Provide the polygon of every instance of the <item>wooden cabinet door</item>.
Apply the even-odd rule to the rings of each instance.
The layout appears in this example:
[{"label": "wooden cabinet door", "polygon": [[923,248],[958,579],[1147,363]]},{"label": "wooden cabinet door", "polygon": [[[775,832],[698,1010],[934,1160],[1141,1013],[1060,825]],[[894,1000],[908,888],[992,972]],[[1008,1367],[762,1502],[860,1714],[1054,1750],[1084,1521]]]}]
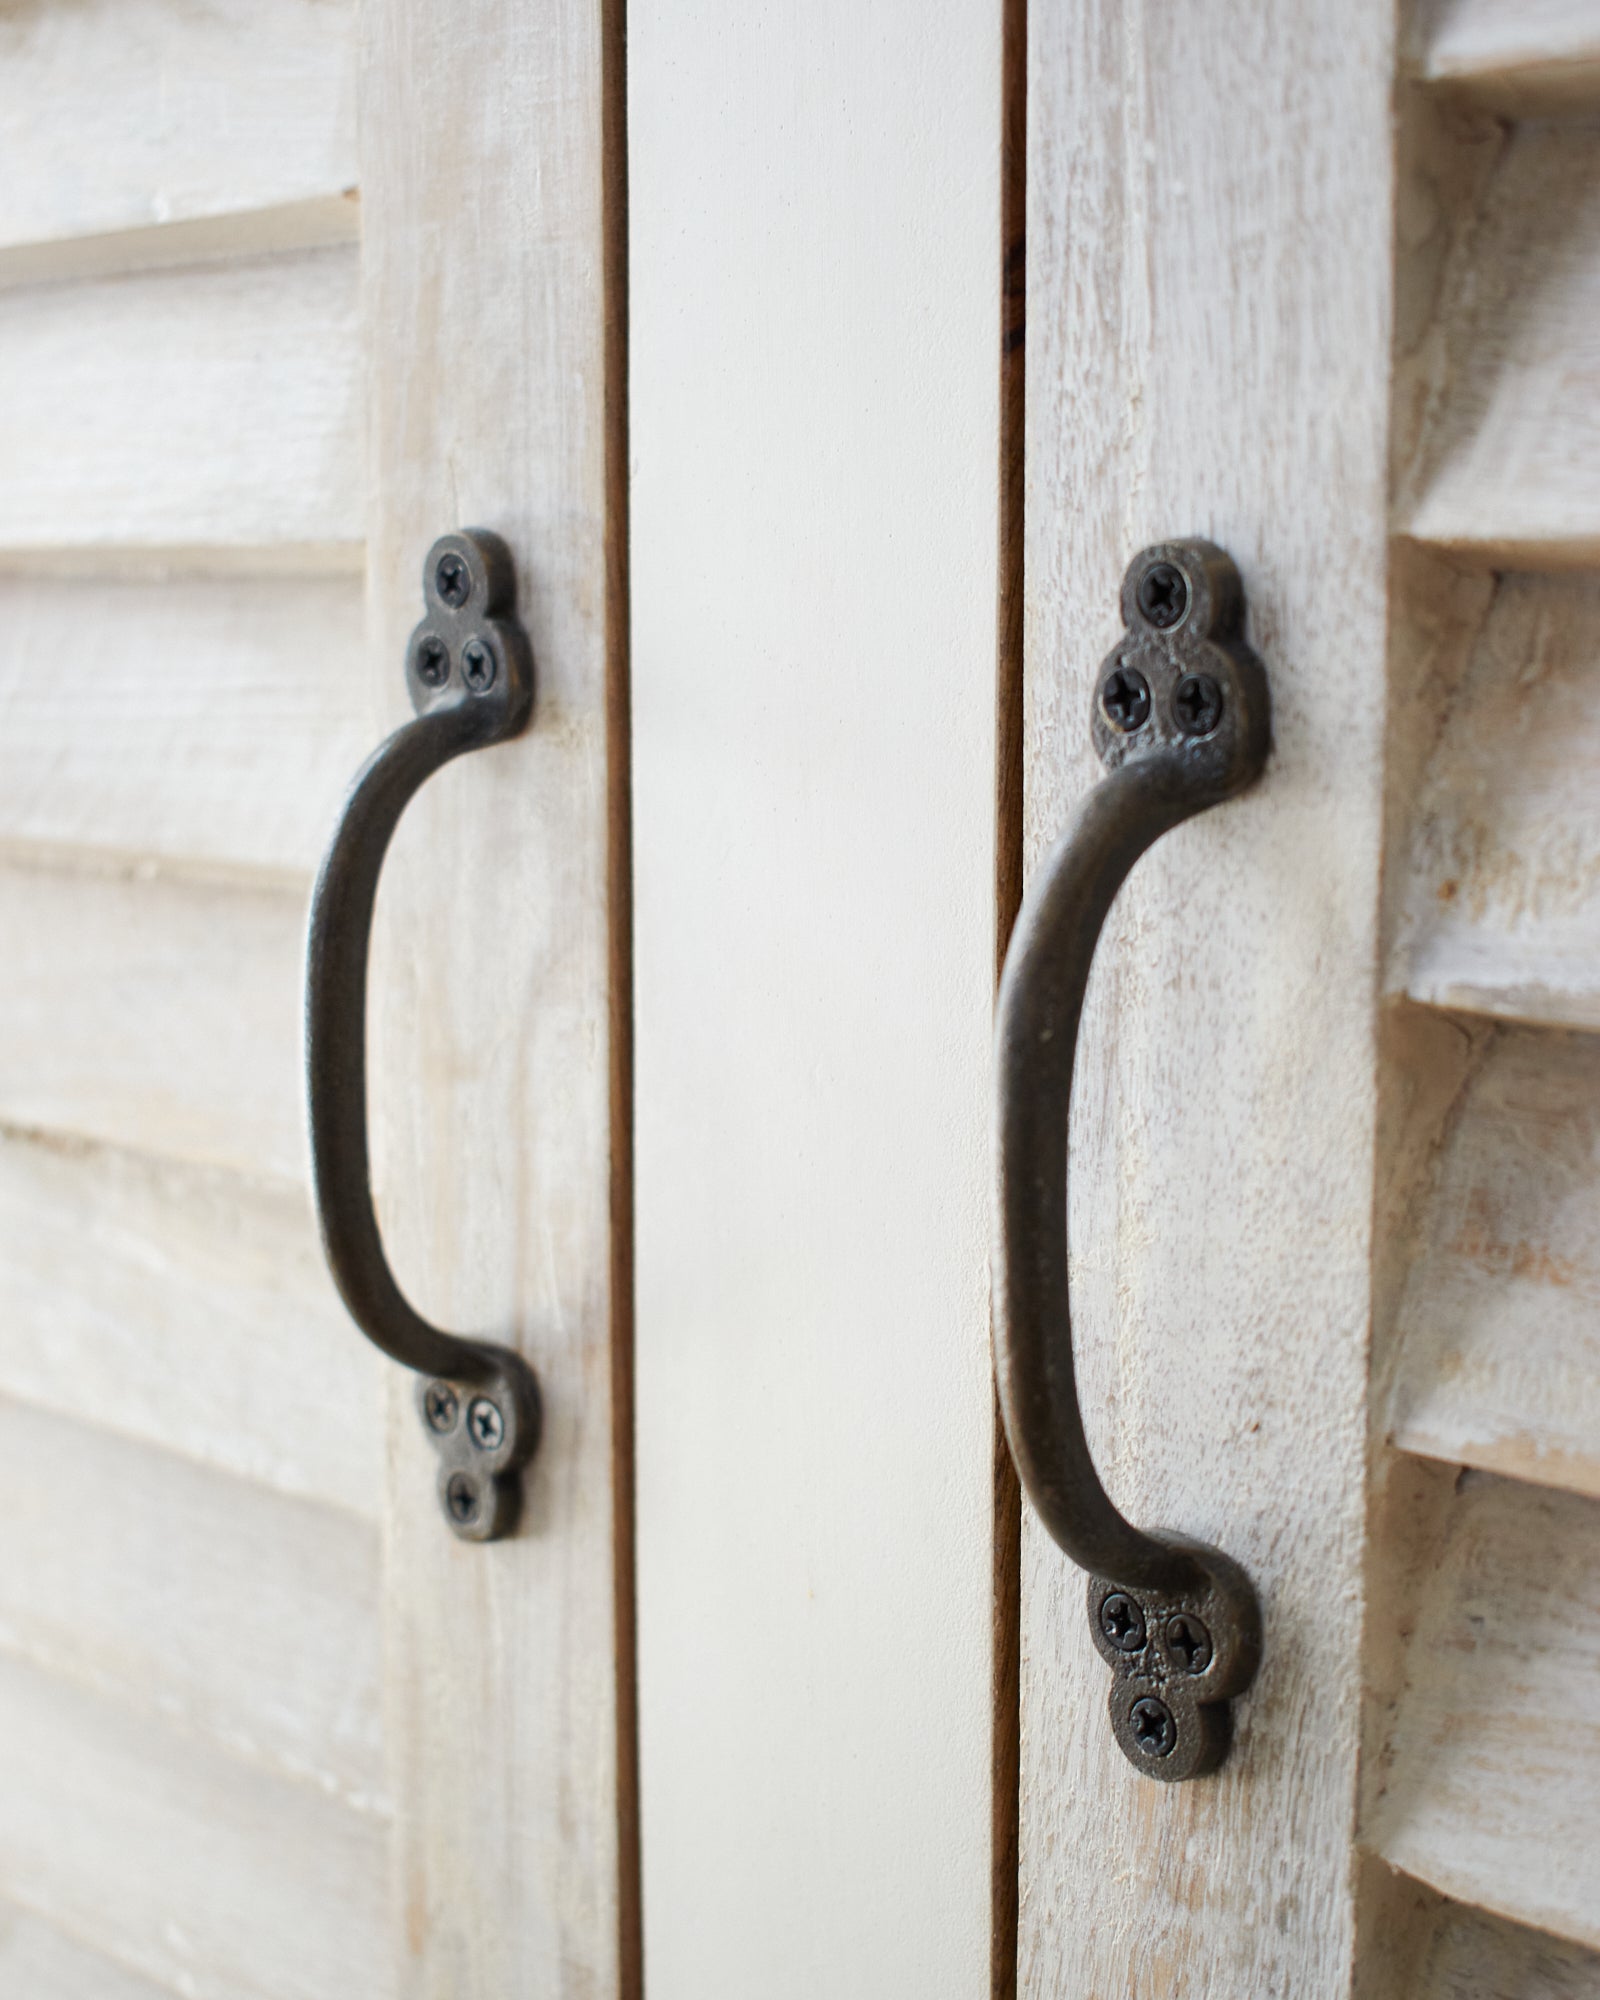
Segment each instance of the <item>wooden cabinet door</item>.
[{"label": "wooden cabinet door", "polygon": [[[637,1990],[631,1821],[626,1443],[625,821],[620,540],[619,9],[341,0],[22,2],[0,20],[0,607],[0,1514],[0,1989],[16,1995],[301,2000],[378,1996],[618,1995]],[[364,1346],[327,1281],[308,1205],[299,1034],[306,893],[346,783],[407,706],[402,668],[430,541],[461,525],[495,529],[511,547],[537,666],[536,718],[526,735],[441,774],[409,810],[384,871],[372,963],[370,1103],[379,1209],[400,1281],[445,1326],[518,1345],[541,1377],[546,1425],[519,1534],[487,1548],[456,1541],[440,1515],[408,1380]]]},{"label": "wooden cabinet door", "polygon": [[1114,910],[1089,996],[1073,1121],[1072,1270],[1084,1408],[1099,1466],[1134,1520],[1203,1537],[1246,1564],[1264,1601],[1264,1659],[1218,1776],[1164,1787],[1135,1771],[1112,1740],[1080,1574],[1024,1514],[1019,1992],[1031,1998],[1564,1996],[1599,1992],[1600,1402],[1596,1398],[1596,997],[1600,968],[1593,718],[1598,681],[1594,303],[1600,281],[1594,9],[1457,0],[1396,19],[1392,4],[1036,4],[1029,10],[1026,787],[1030,866],[1099,774],[1088,730],[1125,564],[1147,542],[1203,534],[1234,555],[1273,692],[1273,755],[1253,791],[1170,835],[1140,864]]}]

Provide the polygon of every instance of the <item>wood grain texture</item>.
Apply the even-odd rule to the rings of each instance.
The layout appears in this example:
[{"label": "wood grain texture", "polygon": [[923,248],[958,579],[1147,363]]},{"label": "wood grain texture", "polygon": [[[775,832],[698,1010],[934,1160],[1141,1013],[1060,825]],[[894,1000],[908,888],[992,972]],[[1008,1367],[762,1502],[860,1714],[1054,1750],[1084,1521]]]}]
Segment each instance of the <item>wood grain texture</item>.
[{"label": "wood grain texture", "polygon": [[[1240,563],[1273,698],[1275,757],[1250,795],[1173,834],[1142,862],[1111,915],[1083,1026],[1072,1135],[1074,1332],[1091,1443],[1118,1502],[1138,1522],[1208,1538],[1246,1565],[1265,1601],[1265,1660],[1224,1771],[1204,1784],[1156,1786],[1129,1769],[1106,1720],[1107,1675],[1086,1630],[1083,1575],[1025,1518],[1021,1978],[1024,1996],[1268,1995],[1344,2000],[1355,1936],[1349,1844],[1354,1815],[1376,1091],[1375,986],[1385,710],[1387,360],[1390,330],[1392,9],[1375,2],[1331,10],[1207,0],[1183,10],[1098,4],[1030,11],[1029,289],[1028,381],[1027,567],[1028,831],[1034,860],[1099,772],[1088,737],[1097,666],[1115,637],[1121,573],[1141,545],[1173,535],[1209,534]],[[1232,144],[1225,115],[1243,74],[1252,78],[1249,144]]]},{"label": "wood grain texture", "polygon": [[67,1140],[0,1136],[0,1392],[182,1455],[278,1492],[324,1502],[376,1520],[383,1491],[382,1395],[387,1367],[352,1327],[327,1276],[303,1189]]},{"label": "wood grain texture", "polygon": [[374,959],[374,1008],[381,1040],[372,1086],[378,1177],[401,1280],[441,1322],[516,1343],[540,1374],[546,1421],[520,1533],[489,1548],[458,1543],[441,1520],[407,1382],[394,1382],[388,1657],[404,1911],[402,1989],[442,2000],[499,2000],[511,1993],[603,2000],[632,1991],[638,1970],[624,1959],[615,1556],[613,1362],[626,1307],[613,1297],[610,808],[610,670],[623,640],[611,587],[615,365],[608,366],[606,94],[620,88],[596,0],[529,9],[505,0],[378,0],[364,10],[362,130],[363,260],[373,388],[370,665],[379,712],[394,720],[407,711],[400,663],[420,606],[420,565],[432,539],[457,524],[484,524],[510,543],[536,662],[536,714],[526,737],[446,770],[413,806],[388,864]]},{"label": "wood grain texture", "polygon": [[1440,1912],[1419,1978],[1408,2000],[1596,2000],[1600,1993],[1600,1955],[1477,1910],[1446,1904]]},{"label": "wood grain texture", "polygon": [[[1402,532],[1493,566],[1556,567],[1593,564],[1600,555],[1600,132],[1589,126],[1526,126],[1507,134],[1497,122],[1412,107],[1407,110],[1408,156],[1398,228],[1402,255],[1426,281],[1427,310],[1398,331],[1395,390],[1395,521]],[[1413,311],[1425,293],[1412,278]]]},{"label": "wood grain texture", "polygon": [[1450,646],[1465,658],[1434,691],[1436,740],[1415,790],[1405,803],[1410,825],[1400,833],[1404,884],[1387,978],[1388,988],[1440,1006],[1551,1024],[1600,1028],[1600,610],[1600,587],[1593,578],[1512,575],[1484,582],[1471,603],[1464,586]]},{"label": "wood grain texture", "polygon": [[1388,1427],[1403,1449],[1600,1497],[1600,1048],[1591,1037],[1507,1030],[1486,1040],[1450,1118],[1425,1206],[1424,1233],[1402,1299]]},{"label": "wood grain texture", "polygon": [[998,525],[1002,10],[984,0],[933,8],[793,0],[760,10],[731,1],[704,8],[630,7],[630,80],[638,1237],[638,1419],[641,1756],[647,1990],[654,1998],[981,1995],[991,1982],[994,1474],[986,1288],[987,1128],[996,915],[996,551]]},{"label": "wood grain texture", "polygon": [[1502,112],[1521,117],[1586,110],[1600,102],[1600,21],[1590,0],[1421,0],[1410,12],[1407,65],[1429,83],[1459,91]]},{"label": "wood grain texture", "polygon": [[85,0],[66,8],[46,0],[17,0],[0,11],[0,119],[13,169],[0,178],[0,283],[20,266],[35,276],[44,261],[17,253],[54,246],[58,275],[85,239],[114,239],[257,211],[345,209],[354,235],[354,205],[343,198],[355,183],[354,7],[349,0]]},{"label": "wood grain texture", "polygon": [[171,1989],[157,1986],[71,1938],[33,1914],[0,1902],[0,1982],[6,1991],[35,2000],[170,2000]]},{"label": "wood grain texture", "polygon": [[0,1739],[6,1743],[6,1784],[0,1788],[0,1879],[7,1899],[164,1989],[222,2000],[347,2000],[355,1993],[381,2000],[395,1992],[387,1947],[392,1928],[384,1825],[306,1785],[253,1769],[200,1740],[9,1658],[0,1657]]},{"label": "wood grain texture", "polygon": [[1385,1861],[1460,1900],[1591,1947],[1600,1946],[1600,1855],[1593,1838],[1594,1801],[1600,1789],[1600,1511],[1592,1500],[1466,1472],[1414,1614],[1407,1677],[1384,1756],[1385,1774],[1363,1835]]},{"label": "wood grain texture", "polygon": [[220,568],[359,569],[362,529],[361,382],[356,255],[350,246],[296,256],[0,292],[0,459],[8,470],[0,496],[0,567],[34,572],[40,556],[100,567],[107,556]]},{"label": "wood grain texture", "polygon": [[0,1397],[0,1511],[6,1522],[5,1562],[0,1567],[0,1648],[148,1717],[180,1726],[248,1764],[308,1783],[353,1807],[387,1816],[379,1713],[380,1589],[378,1536],[373,1526],[340,1512],[282,1496],[151,1449]]},{"label": "wood grain texture", "polygon": [[30,861],[0,866],[0,1009],[8,1028],[0,1054],[0,1124],[104,1141],[163,1155],[303,1181],[306,1171],[299,1070],[299,1018],[304,915],[301,899],[274,888],[216,887],[124,871],[79,869]]},{"label": "wood grain texture", "polygon": [[[371,744],[365,685],[362,589],[356,578],[194,578],[112,582],[0,576],[0,844],[13,850],[45,846],[193,868],[215,877],[241,872],[282,882],[301,894],[329,838],[342,791]],[[81,674],[60,671],[66,634],[86,665]]]}]

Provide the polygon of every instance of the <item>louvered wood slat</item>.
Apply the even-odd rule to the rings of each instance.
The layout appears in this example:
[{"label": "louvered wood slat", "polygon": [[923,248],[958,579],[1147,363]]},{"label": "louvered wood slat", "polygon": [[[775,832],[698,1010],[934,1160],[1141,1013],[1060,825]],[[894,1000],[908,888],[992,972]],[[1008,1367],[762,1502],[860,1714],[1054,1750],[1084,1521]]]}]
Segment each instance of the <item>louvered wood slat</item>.
[{"label": "louvered wood slat", "polygon": [[157,1986],[60,1931],[32,1913],[0,1901],[0,1990],[21,2000],[172,2000],[172,1989]]},{"label": "louvered wood slat", "polygon": [[1411,69],[1431,84],[1446,86],[1511,115],[1544,115],[1588,108],[1600,102],[1600,23],[1592,0],[1424,0],[1414,10],[1409,52]]},{"label": "louvered wood slat", "polygon": [[1595,2000],[1600,1993],[1600,1956],[1584,1948],[1459,1905],[1443,1906],[1415,1987],[1396,2000]]}]

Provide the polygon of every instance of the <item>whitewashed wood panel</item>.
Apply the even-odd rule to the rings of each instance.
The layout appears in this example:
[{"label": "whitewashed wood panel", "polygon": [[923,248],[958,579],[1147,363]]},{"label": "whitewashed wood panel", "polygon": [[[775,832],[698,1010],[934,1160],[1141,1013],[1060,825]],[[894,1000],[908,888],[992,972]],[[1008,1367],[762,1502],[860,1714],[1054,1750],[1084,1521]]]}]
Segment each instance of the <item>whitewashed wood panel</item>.
[{"label": "whitewashed wood panel", "polygon": [[1396,383],[1395,522],[1404,533],[1479,561],[1533,567],[1591,564],[1600,559],[1600,131],[1591,126],[1527,126],[1506,135],[1496,122],[1450,126],[1417,149],[1400,216],[1402,253],[1426,274],[1427,319],[1417,327],[1401,322]]},{"label": "whitewashed wood panel", "polygon": [[1600,1994],[1600,1956],[1584,1948],[1458,1905],[1446,1905],[1440,1914],[1416,1986],[1396,2000],[1596,2000]]},{"label": "whitewashed wood panel", "polygon": [[1518,116],[1586,108],[1600,101],[1600,21],[1592,0],[1421,0],[1412,10],[1408,51],[1411,68],[1429,82],[1468,91],[1475,99]]},{"label": "whitewashed wood panel", "polygon": [[158,1987],[69,1937],[30,1912],[0,1902],[0,1989],[23,2000],[170,2000],[171,1988]]},{"label": "whitewashed wood panel", "polygon": [[1400,833],[1404,883],[1388,975],[1389,988],[1441,1006],[1548,1023],[1600,1028],[1600,585],[1592,578],[1513,575],[1455,589],[1445,621],[1452,660],[1433,696],[1443,720],[1419,785],[1408,800],[1409,830]]},{"label": "whitewashed wood panel", "polygon": [[637,1059],[639,1617],[646,1983],[656,2000],[751,1992],[770,2000],[987,1993],[990,1939],[991,1453],[985,1257],[993,953],[1001,10],[986,3],[880,9],[791,4],[630,9],[630,288]]},{"label": "whitewashed wood panel", "polygon": [[626,659],[620,236],[622,9],[587,0],[371,0],[363,9],[363,262],[373,399],[371,684],[377,713],[408,715],[401,665],[428,545],[446,528],[481,523],[508,540],[536,663],[536,713],[525,737],[442,772],[412,807],[386,871],[372,1009],[384,1041],[372,1068],[374,1142],[396,1264],[420,1305],[445,1323],[516,1344],[540,1374],[545,1422],[520,1533],[490,1547],[458,1543],[441,1519],[410,1382],[391,1370],[395,1432],[388,1517],[390,1706],[405,1924],[394,1945],[411,2000],[504,2000],[511,1994],[613,2000],[638,1994],[636,1872],[632,1849],[626,1034]]},{"label": "whitewashed wood panel", "polygon": [[[1329,7],[1218,0],[1167,8],[1091,3],[1029,9],[1026,655],[1028,853],[1034,863],[1101,771],[1089,738],[1098,665],[1119,633],[1118,591],[1126,563],[1146,542],[1209,534],[1238,560],[1272,690],[1274,759],[1250,794],[1171,834],[1140,864],[1111,914],[1083,1025],[1072,1132],[1074,1339],[1089,1435],[1113,1495],[1137,1523],[1203,1536],[1245,1564],[1264,1598],[1265,1662],[1238,1714],[1231,1761],[1203,1784],[1152,1785],[1116,1749],[1106,1715],[1108,1675],[1086,1628],[1083,1579],[1024,1510],[1020,1970],[1023,2000],[1167,1994],[1348,2000],[1357,1943],[1349,1825],[1358,1760],[1373,1197],[1378,1118],[1375,990],[1384,775],[1394,9],[1383,0]],[[1229,127],[1248,77],[1247,139]]]},{"label": "whitewashed wood panel", "polygon": [[328,1279],[303,1188],[54,1138],[35,1140],[0,1136],[0,1391],[285,1492],[376,1517],[383,1483],[382,1392],[388,1366],[353,1328]]},{"label": "whitewashed wood panel", "polygon": [[[327,844],[340,796],[375,739],[366,692],[362,588],[357,578],[40,579],[0,573],[0,843],[13,848],[43,845],[275,876],[301,890]],[[60,654],[67,631],[78,667],[63,673]]]},{"label": "whitewashed wood panel", "polygon": [[20,862],[0,868],[0,1015],[7,1027],[0,1049],[0,1123],[92,1138],[163,1154],[295,1178],[305,1177],[299,1060],[304,911],[301,899],[275,888],[213,887],[188,881]]},{"label": "whitewashed wood panel", "polygon": [[39,562],[153,559],[215,567],[359,568],[362,527],[362,390],[357,255],[352,246],[301,255],[0,292],[0,464],[0,566],[35,572]]},{"label": "whitewashed wood panel", "polygon": [[[290,1498],[0,1396],[0,1516],[7,1524],[0,1573],[0,1647],[140,1713],[204,1736],[234,1756],[310,1784],[360,1810],[387,1812],[379,1708],[380,1600],[379,1545],[375,1528],[345,1513]],[[171,1363],[152,1349],[150,1372],[159,1377]],[[33,1326],[28,1336],[48,1340],[48,1326]]]},{"label": "whitewashed wood panel", "polygon": [[355,234],[355,7],[347,0],[76,0],[17,0],[0,11],[0,129],[5,135],[5,171],[0,173],[0,280],[82,267],[85,259],[130,255],[126,232],[141,232],[132,256],[162,254],[148,238],[166,236],[165,255],[194,249],[194,223],[225,218],[216,243],[261,241],[259,211],[299,211],[301,228]]},{"label": "whitewashed wood panel", "polygon": [[6,1783],[0,1787],[0,1897],[38,1913],[60,1929],[163,1987],[210,2000],[382,2000],[395,1992],[389,1949],[392,1921],[384,1823],[330,1798],[314,1786],[268,1775],[196,1739],[12,1659],[0,1658],[0,1740],[5,1746]]},{"label": "whitewashed wood panel", "polygon": [[1406,1680],[1383,1760],[1387,1773],[1365,1837],[1387,1861],[1450,1896],[1593,1948],[1600,1947],[1600,1846],[1594,1839],[1595,1802],[1600,1796],[1600,1506],[1592,1500],[1465,1471],[1450,1513],[1444,1545],[1428,1567],[1408,1649]]},{"label": "whitewashed wood panel", "polygon": [[1446,1128],[1401,1309],[1389,1421],[1394,1441],[1409,1451],[1600,1496],[1600,1043],[1590,1036],[1507,1030],[1491,1037]]}]

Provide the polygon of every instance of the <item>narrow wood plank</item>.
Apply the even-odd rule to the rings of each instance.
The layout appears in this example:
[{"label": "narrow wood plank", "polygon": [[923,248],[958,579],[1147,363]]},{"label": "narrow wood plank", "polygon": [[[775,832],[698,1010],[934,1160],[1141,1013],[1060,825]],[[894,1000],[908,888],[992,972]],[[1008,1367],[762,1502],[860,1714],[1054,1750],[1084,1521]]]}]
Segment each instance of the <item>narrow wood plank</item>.
[{"label": "narrow wood plank", "polygon": [[72,268],[88,242],[107,256],[113,243],[262,211],[344,212],[353,235],[354,205],[344,197],[355,186],[354,5],[344,0],[91,0],[64,9],[48,0],[19,0],[0,12],[0,120],[15,167],[0,183],[0,280],[44,269],[43,259],[18,253],[54,248],[56,274]]},{"label": "narrow wood plank", "polygon": [[1416,1606],[1407,1681],[1383,1756],[1388,1775],[1365,1837],[1388,1862],[1451,1896],[1592,1948],[1600,1947],[1600,1852],[1593,1838],[1593,1803],[1600,1794],[1600,1509],[1592,1500],[1464,1472],[1445,1538]]},{"label": "narrow wood plank", "polygon": [[770,2000],[987,1992],[991,1976],[994,1482],[984,1223],[997,872],[995,833],[1002,13],[985,0],[929,9],[750,8],[733,5],[633,11],[630,16],[638,1253],[638,1411],[641,1764],[647,1979],[654,2000],[749,1992]]},{"label": "narrow wood plank", "polygon": [[383,1489],[382,1389],[388,1367],[353,1330],[326,1274],[305,1194],[299,1187],[72,1142],[0,1136],[0,1391],[272,1488],[376,1518]]},{"label": "narrow wood plank", "polygon": [[117,1965],[28,1912],[0,1902],[0,1982],[6,1991],[31,2000],[170,2000],[171,1988],[159,1987]]},{"label": "narrow wood plank", "polygon": [[1600,102],[1600,24],[1591,0],[1423,0],[1413,10],[1410,38],[1410,67],[1429,83],[1457,90],[1510,115],[1542,115],[1587,109]]},{"label": "narrow wood plank", "polygon": [[0,1658],[0,1739],[6,1744],[6,1784],[0,1787],[0,1894],[148,1979],[183,1994],[202,1993],[216,2000],[345,2000],[357,1993],[379,2000],[395,1992],[387,1945],[391,1927],[386,1828],[310,1786],[268,1775],[160,1722],[132,1713],[14,1659]]},{"label": "narrow wood plank", "polygon": [[1600,132],[1592,127],[1529,126],[1505,136],[1498,124],[1468,122],[1419,147],[1401,216],[1403,250],[1427,272],[1431,311],[1417,327],[1401,322],[1396,376],[1395,521],[1402,532],[1493,566],[1562,567],[1600,562]]},{"label": "narrow wood plank", "polygon": [[419,613],[421,559],[440,531],[470,522],[496,529],[512,547],[536,662],[538,707],[526,737],[445,771],[414,805],[389,864],[374,963],[374,1015],[389,1038],[373,1070],[374,1137],[400,1274],[425,1311],[522,1347],[543,1383],[545,1426],[520,1535],[490,1548],[459,1544],[441,1521],[409,1383],[395,1381],[390,1533],[389,1676],[405,1908],[402,1989],[430,2000],[501,2000],[510,1993],[611,2000],[637,1992],[624,1853],[628,1657],[617,1587],[618,1408],[628,1301],[615,1287],[614,1126],[613,1037],[626,1025],[626,997],[611,990],[614,911],[609,816],[626,767],[625,605],[618,590],[625,501],[613,473],[622,413],[613,334],[622,309],[605,141],[621,114],[621,8],[575,0],[530,9],[516,0],[375,0],[363,10],[363,260],[373,395],[371,674],[382,714],[404,715],[403,644]]},{"label": "narrow wood plank", "polygon": [[[373,742],[365,687],[363,594],[357,578],[64,580],[0,575],[0,844],[13,849],[44,845],[275,878],[301,893],[327,842],[341,793]],[[84,670],[64,673],[60,655],[67,630]]]},{"label": "narrow wood plank", "polygon": [[356,253],[348,247],[296,256],[0,292],[0,460],[8,469],[0,497],[0,566],[32,571],[35,557],[112,550],[124,556],[227,565],[357,567],[361,541],[361,390]]},{"label": "narrow wood plank", "polygon": [[[1117,635],[1120,578],[1141,545],[1178,534],[1209,534],[1239,561],[1273,694],[1274,761],[1251,794],[1172,834],[1140,864],[1111,914],[1083,1025],[1072,1136],[1074,1343],[1090,1440],[1118,1503],[1139,1523],[1210,1539],[1247,1566],[1265,1600],[1265,1659],[1223,1771],[1203,1784],[1155,1785],[1127,1765],[1106,1722],[1107,1673],[1086,1629],[1083,1576],[1024,1515],[1021,1994],[1348,1997],[1356,1942],[1349,1825],[1358,1761],[1367,1376],[1377,1118],[1376,986],[1385,727],[1386,529],[1394,9],[1380,0],[1329,8],[1215,0],[1173,9],[1092,4],[1030,9],[1027,645],[1029,858],[1034,862],[1101,771],[1089,740],[1097,667]],[[1242,77],[1250,78],[1248,144],[1225,136]]]},{"label": "narrow wood plank", "polygon": [[298,1056],[304,911],[301,899],[272,888],[224,886],[20,862],[0,867],[0,1013],[7,1030],[0,1052],[0,1122],[294,1179],[306,1175]]},{"label": "narrow wood plank", "polygon": [[341,1512],[283,1496],[0,1396],[0,1514],[6,1522],[6,1560],[0,1567],[0,1647],[146,1715],[210,1738],[219,1750],[308,1783],[358,1809],[387,1815],[379,1708],[379,1545],[374,1527]]},{"label": "narrow wood plank", "polygon": [[1591,1037],[1510,1030],[1489,1040],[1447,1125],[1399,1315],[1396,1368],[1389,1406],[1390,1434],[1404,1450],[1600,1496],[1600,1048]]},{"label": "narrow wood plank", "polygon": [[1483,585],[1473,602],[1461,588],[1454,593],[1454,616],[1439,621],[1432,601],[1425,615],[1450,631],[1448,651],[1459,654],[1433,692],[1443,723],[1416,792],[1404,802],[1411,820],[1404,838],[1404,881],[1388,978],[1389,990],[1455,1009],[1561,1025],[1600,1028],[1600,586],[1593,578],[1511,575]]}]

